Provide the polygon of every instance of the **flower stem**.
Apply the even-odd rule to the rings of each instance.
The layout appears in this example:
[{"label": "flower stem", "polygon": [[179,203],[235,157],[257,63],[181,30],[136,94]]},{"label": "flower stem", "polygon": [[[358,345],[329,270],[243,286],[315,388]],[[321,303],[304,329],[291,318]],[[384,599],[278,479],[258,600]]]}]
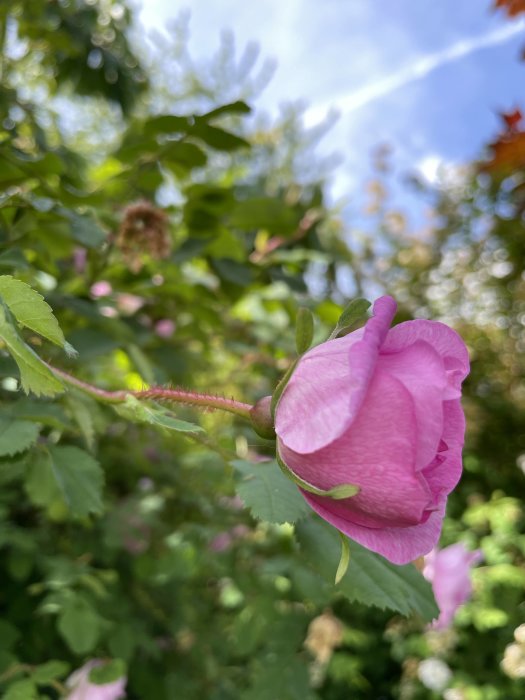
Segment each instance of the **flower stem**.
[{"label": "flower stem", "polygon": [[133,396],[138,399],[156,399],[189,405],[204,409],[216,409],[229,412],[250,421],[250,415],[251,405],[227,398],[205,393],[159,387],[153,387],[149,389],[138,391],[124,390],[108,391],[80,380],[69,374],[46,363],[52,372],[66,383],[77,388],[103,403],[115,404],[125,402],[127,396]]}]

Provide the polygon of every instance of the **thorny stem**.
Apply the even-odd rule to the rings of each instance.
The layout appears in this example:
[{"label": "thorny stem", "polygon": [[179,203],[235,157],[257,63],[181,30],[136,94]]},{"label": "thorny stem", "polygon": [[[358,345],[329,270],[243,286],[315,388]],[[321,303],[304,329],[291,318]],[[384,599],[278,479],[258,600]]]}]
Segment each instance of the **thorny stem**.
[{"label": "thorny stem", "polygon": [[209,394],[169,388],[157,387],[139,391],[124,390],[108,391],[80,380],[69,374],[48,364],[49,369],[66,383],[77,388],[102,402],[113,404],[125,402],[127,396],[132,396],[138,399],[151,399],[162,400],[194,406],[205,409],[216,409],[229,412],[250,421],[250,413],[252,406],[235,400]]}]

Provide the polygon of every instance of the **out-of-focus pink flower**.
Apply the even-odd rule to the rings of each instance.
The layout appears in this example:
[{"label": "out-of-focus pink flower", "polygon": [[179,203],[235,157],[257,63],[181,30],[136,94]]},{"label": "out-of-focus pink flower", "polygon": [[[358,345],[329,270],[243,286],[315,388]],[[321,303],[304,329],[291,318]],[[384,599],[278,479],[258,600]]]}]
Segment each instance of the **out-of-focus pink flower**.
[{"label": "out-of-focus pink flower", "polygon": [[89,678],[89,674],[92,669],[104,664],[102,660],[94,659],[89,661],[71,675],[66,682],[66,686],[71,689],[67,696],[67,700],[116,700],[126,697],[125,690],[127,679],[125,676],[110,683],[100,685],[90,682]]},{"label": "out-of-focus pink flower", "polygon": [[233,540],[231,536],[228,532],[222,532],[213,538],[209,545],[210,550],[217,553],[228,550],[231,546]]},{"label": "out-of-focus pink flower", "polygon": [[433,591],[440,611],[439,619],[435,620],[432,626],[437,629],[447,628],[452,622],[458,608],[468,600],[472,591],[470,576],[470,571],[473,566],[482,559],[482,550],[468,551],[462,543],[456,543],[441,550],[435,549],[425,556],[423,574],[432,584]]},{"label": "out-of-focus pink flower", "polygon": [[133,294],[125,293],[119,293],[116,298],[117,308],[118,306],[119,311],[125,315],[132,315],[137,311],[144,306],[145,302],[144,298]]},{"label": "out-of-focus pink flower", "polygon": [[245,507],[244,503],[241,498],[237,495],[233,496],[222,496],[219,500],[220,505],[223,507],[233,511],[240,511]]},{"label": "out-of-focus pink flower", "polygon": [[107,280],[101,280],[96,282],[91,286],[90,290],[90,294],[95,298],[99,298],[107,296],[111,294],[112,290],[112,286]]},{"label": "out-of-focus pink flower", "polygon": [[231,536],[235,539],[243,539],[247,537],[251,532],[250,528],[243,524],[239,524],[234,526],[230,531]]},{"label": "out-of-focus pink flower", "polygon": [[77,274],[81,274],[85,271],[87,259],[87,249],[78,247],[74,249],[73,256],[74,269]]},{"label": "out-of-focus pink flower", "polygon": [[117,311],[114,307],[105,305],[100,307],[100,314],[108,318],[114,318],[118,316],[118,312]]},{"label": "out-of-focus pink flower", "polygon": [[439,539],[448,493],[457,485],[462,469],[461,452],[464,438],[465,422],[460,402],[462,382],[469,370],[468,352],[460,336],[445,324],[426,320],[407,321],[389,329],[396,310],[396,302],[386,295],[375,302],[373,316],[364,327],[341,338],[330,340],[308,351],[300,360],[277,405],[275,423],[280,458],[294,474],[317,489],[327,491],[337,486],[351,483],[359,488],[357,495],[339,500],[302,491],[304,498],[317,513],[346,535],[397,564],[405,564],[430,551]]},{"label": "out-of-focus pink flower", "polygon": [[170,338],[173,334],[175,330],[175,323],[170,319],[162,319],[157,321],[155,325],[155,333],[160,337],[165,339]]}]

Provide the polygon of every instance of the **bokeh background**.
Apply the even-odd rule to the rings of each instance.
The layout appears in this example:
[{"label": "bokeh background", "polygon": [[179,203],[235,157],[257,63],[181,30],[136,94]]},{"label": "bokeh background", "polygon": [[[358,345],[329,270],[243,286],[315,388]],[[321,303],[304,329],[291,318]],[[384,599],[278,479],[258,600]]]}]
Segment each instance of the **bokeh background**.
[{"label": "bokeh background", "polygon": [[[127,697],[161,700],[314,700],[371,699],[520,700],[525,694],[523,489],[525,466],[525,240],[525,125],[522,119],[525,36],[525,3],[419,2],[215,2],[194,1],[191,18],[172,3],[151,0],[144,8],[111,0],[16,0],[0,6],[0,272],[24,280],[45,296],[79,357],[73,360],[29,332],[25,337],[43,358],[107,390],[169,383],[253,401],[271,392],[294,352],[293,324],[299,305],[316,313],[316,340],[324,340],[349,298],[390,293],[399,301],[398,321],[414,317],[440,319],[454,326],[467,341],[473,363],[463,399],[468,422],[464,477],[450,500],[441,543],[482,549],[484,560],[473,572],[473,595],[446,631],[430,630],[419,614],[404,615],[343,596],[311,569],[292,526],[259,521],[236,493],[231,457],[257,462],[272,447],[230,416],[177,411],[179,417],[201,421],[207,433],[183,436],[136,424],[79,392],[41,400],[20,393],[18,368],[3,349],[0,359],[3,441],[0,435],[0,683],[6,700],[67,697],[67,674],[91,658],[112,659],[114,676],[127,674]],[[62,470],[74,462],[86,479],[69,485],[72,501],[66,501],[49,466],[49,454]],[[8,432],[15,416],[23,437]]]}]

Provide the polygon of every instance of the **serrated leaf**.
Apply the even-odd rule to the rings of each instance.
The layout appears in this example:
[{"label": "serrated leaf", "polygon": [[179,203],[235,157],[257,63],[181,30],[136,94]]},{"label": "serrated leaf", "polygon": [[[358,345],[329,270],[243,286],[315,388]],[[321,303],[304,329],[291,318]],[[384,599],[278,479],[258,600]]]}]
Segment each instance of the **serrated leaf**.
[{"label": "serrated leaf", "polygon": [[40,430],[40,426],[36,423],[29,421],[19,420],[13,417],[0,414],[0,457],[8,456],[12,456],[26,450],[34,444],[38,438]]},{"label": "serrated leaf", "polygon": [[309,349],[312,343],[314,332],[314,318],[312,312],[303,306],[298,309],[296,320],[296,348],[299,355],[301,355]]},{"label": "serrated leaf", "polygon": [[336,326],[329,339],[336,338],[339,333],[355,324],[366,317],[366,313],[371,304],[369,301],[363,298],[358,298],[349,302],[341,314]]},{"label": "serrated leaf", "polygon": [[83,450],[74,446],[53,446],[49,450],[53,472],[60,490],[73,515],[83,517],[91,513],[99,513],[103,512],[102,492],[104,481],[104,474],[99,464],[93,457]]},{"label": "serrated leaf", "polygon": [[59,616],[57,626],[61,635],[73,653],[81,655],[86,654],[93,650],[99,638],[101,629],[101,619],[87,602],[82,598],[77,596],[66,602]]},{"label": "serrated leaf", "polygon": [[183,420],[174,417],[168,409],[153,402],[149,402],[141,401],[129,394],[124,402],[112,405],[116,412],[123,417],[135,423],[145,423],[157,426],[157,427],[178,432],[189,432],[191,433],[204,432],[203,428],[196,424]]},{"label": "serrated leaf", "polygon": [[65,346],[65,339],[51,308],[40,294],[25,283],[8,275],[1,275],[0,280],[0,296],[8,307],[15,318],[21,325],[35,332],[61,347]]},{"label": "serrated leaf", "polygon": [[73,516],[85,517],[92,513],[98,514],[103,511],[102,492],[104,480],[103,472],[99,464],[91,455],[76,446],[52,446],[47,450],[37,453],[29,464],[26,482],[26,489],[31,499],[36,505],[49,506],[59,497],[63,499]]},{"label": "serrated leaf", "polygon": [[291,523],[295,522],[310,512],[310,508],[293,483],[284,476],[275,461],[255,464],[241,460],[237,460],[232,463],[235,468],[243,477],[236,487],[237,494],[250,510],[254,517],[272,523]]},{"label": "serrated leaf", "polygon": [[64,391],[62,384],[29,346],[23,340],[9,318],[7,309],[0,303],[0,336],[19,368],[22,387],[26,393],[31,392],[37,395],[53,396]]},{"label": "serrated leaf", "polygon": [[[439,611],[435,602],[430,583],[426,581],[413,565],[397,566],[353,541],[348,540],[351,562],[350,572],[340,581],[337,589],[352,601],[357,601],[367,605],[373,605],[382,609],[390,609],[405,615],[415,612],[422,616],[425,621],[430,621],[439,615]],[[337,530],[317,518],[297,524],[296,533],[303,553],[310,567],[318,572],[325,581],[332,582],[340,557],[340,538]]]},{"label": "serrated leaf", "polygon": [[67,397],[67,406],[71,413],[73,418],[77,424],[89,450],[93,449],[95,438],[95,430],[92,411],[84,397],[80,398],[69,393]]},{"label": "serrated leaf", "polygon": [[50,457],[47,451],[35,451],[28,456],[24,483],[26,492],[31,502],[36,506],[48,508],[58,499],[61,503],[63,499],[52,469]]}]

